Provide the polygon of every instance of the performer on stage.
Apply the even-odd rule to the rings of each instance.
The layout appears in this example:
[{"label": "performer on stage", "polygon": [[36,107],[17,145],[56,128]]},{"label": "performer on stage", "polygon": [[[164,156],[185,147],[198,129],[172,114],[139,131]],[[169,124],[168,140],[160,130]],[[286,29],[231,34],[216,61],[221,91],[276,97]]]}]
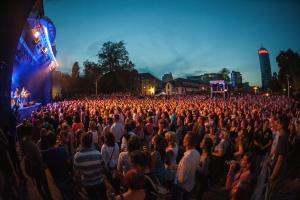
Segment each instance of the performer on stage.
[{"label": "performer on stage", "polygon": [[15,102],[14,93],[12,89],[11,94],[11,106],[12,108],[15,104]]},{"label": "performer on stage", "polygon": [[21,93],[21,101],[23,105],[27,104],[29,102],[29,98],[30,94],[28,90],[23,87]]},{"label": "performer on stage", "polygon": [[21,103],[23,104],[27,103],[25,101],[26,91],[26,90],[23,86],[21,93]]},{"label": "performer on stage", "polygon": [[16,88],[16,90],[14,94],[15,104],[20,104],[21,103],[20,100],[20,92],[18,88]]}]

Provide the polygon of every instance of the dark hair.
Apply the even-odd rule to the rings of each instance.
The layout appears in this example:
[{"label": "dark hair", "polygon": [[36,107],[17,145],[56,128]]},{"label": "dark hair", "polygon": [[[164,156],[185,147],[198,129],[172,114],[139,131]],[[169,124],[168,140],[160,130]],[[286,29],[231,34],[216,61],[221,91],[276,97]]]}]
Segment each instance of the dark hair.
[{"label": "dark hair", "polygon": [[184,122],[184,117],[182,116],[178,116],[179,121],[180,119],[181,124],[185,123]]},{"label": "dark hair", "polygon": [[114,120],[117,121],[118,121],[120,117],[119,118],[119,114],[115,114],[114,116]]},{"label": "dark hair", "polygon": [[188,140],[189,146],[195,147],[196,145],[197,139],[197,135],[192,132],[193,131],[188,131],[185,136],[186,138],[187,136]]},{"label": "dark hair", "polygon": [[167,113],[166,111],[162,113],[162,114],[167,120],[169,117],[168,111]]},{"label": "dark hair", "polygon": [[130,159],[132,164],[135,166],[141,166],[139,167],[144,168],[151,167],[152,161],[151,162],[151,157],[149,153],[144,151],[138,150],[137,151],[133,151],[130,155]]},{"label": "dark hair", "polygon": [[140,150],[141,148],[141,141],[139,137],[134,135],[130,137],[128,141],[127,149],[129,153],[134,151],[136,150]]},{"label": "dark hair", "polygon": [[130,123],[126,123],[124,128],[126,132],[129,132],[133,130],[132,128],[132,124]]},{"label": "dark hair", "polygon": [[98,123],[103,124],[103,119],[100,115],[98,118]]},{"label": "dark hair", "polygon": [[138,172],[134,169],[130,169],[126,174],[124,178],[124,182],[125,184],[129,189],[136,190],[144,189],[145,187],[145,179],[144,175]]},{"label": "dark hair", "polygon": [[108,124],[113,124],[113,119],[110,117],[108,117],[107,120]]},{"label": "dark hair", "polygon": [[111,132],[107,132],[104,136],[104,140],[105,144],[111,147],[113,147],[115,144],[115,138],[113,134]]},{"label": "dark hair", "polygon": [[92,136],[91,132],[84,132],[81,136],[81,144],[83,148],[90,148],[92,144]]},{"label": "dark hair", "polygon": [[282,115],[280,116],[279,117],[279,121],[278,119],[279,123],[280,124],[281,124],[283,129],[284,129],[285,132],[287,132],[289,124],[289,120],[287,116],[286,115]]},{"label": "dark hair", "polygon": [[80,116],[78,115],[76,115],[74,119],[75,124],[76,123],[80,123]]},{"label": "dark hair", "polygon": [[167,144],[165,138],[161,135],[157,135],[153,137],[155,138],[153,139],[155,144],[154,147],[157,152],[159,152],[160,155],[162,160],[164,161],[164,160],[166,156],[166,151],[165,151]]}]

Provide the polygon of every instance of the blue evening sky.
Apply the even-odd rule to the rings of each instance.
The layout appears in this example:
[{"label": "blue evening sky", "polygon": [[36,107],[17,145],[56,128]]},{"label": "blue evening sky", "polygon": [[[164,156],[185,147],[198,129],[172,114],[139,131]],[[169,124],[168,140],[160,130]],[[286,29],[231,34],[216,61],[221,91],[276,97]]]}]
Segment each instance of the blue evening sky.
[{"label": "blue evening sky", "polygon": [[87,59],[96,61],[96,54],[104,42],[124,40],[131,60],[136,64],[136,68],[141,72],[151,72],[159,78],[165,73],[172,72],[175,77],[190,75],[198,75],[205,72],[216,72],[225,67],[231,70],[239,70],[243,76],[243,81],[248,81],[253,85],[260,85],[260,69],[257,51],[262,44],[270,53],[272,71],[279,71],[275,59],[280,51],[290,48],[296,51],[300,51],[300,0],[295,0],[44,0],[45,14],[51,18],[57,28],[56,44],[61,71],[69,72],[73,63],[78,60],[83,69],[82,62]]}]

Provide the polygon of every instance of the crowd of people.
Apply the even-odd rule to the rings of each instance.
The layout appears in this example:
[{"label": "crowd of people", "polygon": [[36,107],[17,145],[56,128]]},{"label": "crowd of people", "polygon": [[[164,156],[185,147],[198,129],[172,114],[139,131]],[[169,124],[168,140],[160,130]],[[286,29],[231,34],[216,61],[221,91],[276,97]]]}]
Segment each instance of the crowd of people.
[{"label": "crowd of people", "polygon": [[84,98],[77,100],[62,101],[50,104],[33,113],[18,129],[18,138],[26,175],[34,180],[39,192],[43,199],[52,199],[45,173],[45,168],[50,171],[56,186],[59,190],[63,199],[115,199],[119,200],[194,199],[203,199],[203,194],[211,188],[217,186],[224,186],[226,199],[278,199],[288,167],[299,166],[298,157],[300,141],[300,111],[298,102],[282,96],[248,96],[212,99],[205,96],[185,96],[167,99],[136,98],[127,96],[123,97]]}]

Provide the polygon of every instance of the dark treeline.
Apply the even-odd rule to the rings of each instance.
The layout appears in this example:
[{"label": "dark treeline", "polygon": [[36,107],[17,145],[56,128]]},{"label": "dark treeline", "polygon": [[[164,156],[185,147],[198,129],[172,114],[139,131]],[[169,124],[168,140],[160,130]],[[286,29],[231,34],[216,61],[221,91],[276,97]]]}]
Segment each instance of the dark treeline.
[{"label": "dark treeline", "polygon": [[83,75],[80,75],[80,67],[78,62],[75,62],[72,67],[72,71],[71,75],[67,74],[63,74],[61,77],[62,92],[63,96],[72,96],[78,94],[95,94],[96,92],[96,82],[98,86],[97,91],[99,93],[106,93],[123,92],[138,93],[138,71],[134,68],[135,66],[133,62],[129,59],[129,55],[127,50],[123,41],[118,42],[114,43],[115,42],[108,42],[104,43],[102,47],[97,54],[98,62],[93,62],[88,60],[84,61],[83,66]]}]

